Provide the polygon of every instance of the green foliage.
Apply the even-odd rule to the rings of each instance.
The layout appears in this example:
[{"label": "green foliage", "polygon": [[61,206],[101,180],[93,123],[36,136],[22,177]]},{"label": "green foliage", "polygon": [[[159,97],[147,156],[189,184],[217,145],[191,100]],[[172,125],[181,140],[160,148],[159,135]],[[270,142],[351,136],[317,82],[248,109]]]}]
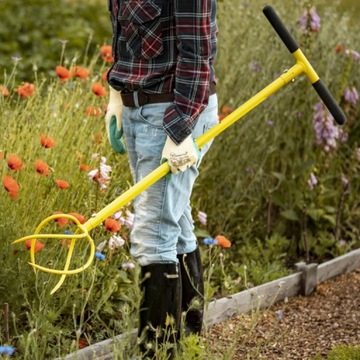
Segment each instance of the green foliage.
[{"label": "green foliage", "polygon": [[[346,103],[343,96],[344,89],[348,86],[360,87],[358,74],[359,62],[345,56],[344,52],[335,52],[337,45],[342,44],[345,48],[359,51],[360,43],[353,26],[344,12],[337,12],[336,6],[318,8],[321,21],[320,32],[305,32],[299,28],[298,21],[309,2],[302,1],[294,3],[276,1],[272,4],[281,18],[290,30],[319,75],[342,106],[348,118],[348,123],[341,128],[348,138],[345,143],[338,140],[336,149],[326,152],[322,146],[316,145],[313,126],[314,106],[320,100],[303,74],[267,99],[217,138],[204,161],[195,198],[197,206],[208,214],[209,233],[224,232],[233,243],[231,260],[238,261],[238,251],[246,243],[255,243],[256,238],[264,243],[266,238],[274,234],[289,239],[287,258],[295,260],[301,257],[322,261],[326,258],[339,255],[342,251],[359,246],[359,197],[359,161],[357,154],[359,131],[359,103],[353,106]],[[216,63],[219,80],[219,103],[234,109],[244,103],[294,64],[294,60],[261,12],[263,4],[259,0],[249,3],[222,1],[219,5],[219,55]],[[318,183],[312,191],[307,183],[312,173],[316,176]],[[324,243],[324,234],[328,234],[328,244]],[[323,242],[326,249],[320,249]]]},{"label": "green foliage", "polygon": [[81,2],[73,2],[69,0],[54,0],[50,2],[45,0],[2,0],[2,20],[0,24],[0,51],[2,55],[0,59],[0,69],[2,73],[6,71],[9,75],[13,65],[11,58],[15,56],[22,58],[17,70],[19,80],[25,80],[28,76],[31,65],[40,73],[47,75],[59,64],[61,49],[61,44],[58,40],[68,40],[67,55],[68,62],[81,57],[80,61],[85,65],[88,53],[93,54],[96,46],[111,43],[111,27],[106,2],[91,1]]},{"label": "green foliage", "polygon": [[[65,213],[75,212],[89,218],[103,208],[120,193],[124,192],[129,186],[130,177],[126,156],[116,157],[110,148],[104,131],[103,118],[87,115],[86,110],[91,106],[101,109],[104,100],[94,95],[91,90],[92,83],[99,80],[103,66],[94,64],[89,68],[91,76],[87,79],[73,79],[66,83],[60,83],[56,78],[34,83],[36,91],[33,96],[23,99],[14,94],[1,100],[1,116],[2,131],[0,135],[1,152],[4,159],[0,161],[0,175],[3,182],[4,176],[11,176],[20,186],[19,197],[13,200],[2,187],[0,206],[1,217],[0,222],[0,257],[3,270],[0,274],[0,304],[8,303],[13,316],[10,325],[10,331],[13,336],[11,341],[17,350],[15,358],[28,359],[40,359],[51,358],[62,353],[76,350],[83,343],[91,344],[133,328],[136,317],[139,299],[138,270],[122,268],[129,260],[128,244],[118,249],[104,248],[105,261],[95,259],[90,269],[78,275],[66,277],[64,288],[53,295],[49,294],[59,280],[58,276],[41,272],[34,272],[29,265],[29,252],[22,242],[14,246],[11,242],[22,236],[33,234],[37,225],[45,218],[57,211]],[[66,243],[58,239],[42,240],[45,246],[43,250],[35,255],[36,263],[51,269],[63,269],[68,248]],[[112,167],[112,177],[106,184],[105,190],[89,178],[87,172],[80,171],[80,164],[86,164],[91,169],[100,169],[101,156],[106,158],[106,164]],[[89,242],[77,240],[70,269],[81,267],[89,258]],[[40,232],[60,234],[75,232],[76,228],[70,222],[62,228],[55,222],[51,222]],[[112,237],[103,225],[90,232],[96,246]],[[24,167],[18,171],[11,171],[7,162],[11,154],[19,155]],[[39,175],[35,170],[36,159],[46,162],[51,171],[47,176]],[[40,144],[41,133],[56,140],[55,147],[47,148]],[[70,185],[68,189],[61,189],[56,186],[57,179],[67,180]],[[124,239],[128,239],[128,229],[124,226],[120,231]]]},{"label": "green foliage", "polygon": [[360,358],[360,347],[356,346],[343,345],[341,346],[336,346],[329,354],[326,358],[322,358],[319,354],[317,357],[313,358],[313,360],[319,360],[323,359],[330,360],[359,360]]}]

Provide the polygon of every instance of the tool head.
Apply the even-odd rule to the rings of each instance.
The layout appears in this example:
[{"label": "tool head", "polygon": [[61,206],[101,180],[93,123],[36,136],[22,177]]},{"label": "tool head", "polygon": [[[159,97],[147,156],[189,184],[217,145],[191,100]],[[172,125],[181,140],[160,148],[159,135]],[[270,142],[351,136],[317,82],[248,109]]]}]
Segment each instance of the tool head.
[{"label": "tool head", "polygon": [[[35,271],[38,270],[53,274],[62,275],[60,280],[51,293],[53,294],[62,284],[66,276],[81,272],[88,268],[94,259],[95,251],[95,247],[94,242],[85,226],[81,224],[79,220],[75,216],[67,214],[56,214],[45,218],[36,229],[34,234],[18,239],[12,243],[15,244],[31,240],[30,255],[31,261],[28,263],[33,267]],[[70,242],[65,265],[63,270],[52,269],[36,264],[35,257],[35,245],[37,239],[50,239],[69,240]],[[44,234],[40,233],[44,226],[48,224],[49,222],[61,218],[66,218],[72,221],[77,227],[75,234]],[[70,270],[70,263],[76,242],[82,239],[86,239],[90,246],[90,253],[88,259],[84,265],[78,268]]]}]

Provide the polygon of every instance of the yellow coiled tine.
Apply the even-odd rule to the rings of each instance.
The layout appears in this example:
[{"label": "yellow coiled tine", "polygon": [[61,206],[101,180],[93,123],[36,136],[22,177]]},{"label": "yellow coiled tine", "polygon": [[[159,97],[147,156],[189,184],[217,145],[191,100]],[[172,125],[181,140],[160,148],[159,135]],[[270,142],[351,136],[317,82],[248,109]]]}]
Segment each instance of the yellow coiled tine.
[{"label": "yellow coiled tine", "polygon": [[[31,239],[30,256],[30,260],[29,264],[36,270],[40,270],[52,274],[61,275],[60,280],[51,292],[51,294],[55,293],[62,285],[67,275],[75,274],[83,271],[91,265],[95,255],[95,247],[94,242],[90,235],[86,226],[81,224],[77,218],[72,215],[66,214],[55,214],[42,221],[36,229],[34,234],[32,235],[21,238],[12,243],[15,244]],[[36,239],[70,239],[69,251],[68,251],[65,264],[63,270],[52,269],[38,265],[35,261],[35,249]],[[58,218],[65,218],[69,219],[75,223],[77,227],[75,234],[40,234],[41,230],[47,223]],[[86,238],[90,246],[90,251],[89,258],[83,266],[72,270],[69,270],[70,265],[76,242],[77,240]]]}]

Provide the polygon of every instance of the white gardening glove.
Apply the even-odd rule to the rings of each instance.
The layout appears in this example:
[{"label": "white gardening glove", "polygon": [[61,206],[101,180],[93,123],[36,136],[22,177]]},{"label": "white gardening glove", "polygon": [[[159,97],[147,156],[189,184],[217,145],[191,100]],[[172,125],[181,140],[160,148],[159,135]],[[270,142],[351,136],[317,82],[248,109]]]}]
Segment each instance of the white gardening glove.
[{"label": "white gardening glove", "polygon": [[123,134],[122,121],[122,113],[123,105],[120,93],[110,86],[109,88],[110,92],[109,101],[105,118],[105,123],[108,137],[110,145],[115,151],[119,153],[124,154],[126,151],[124,143],[122,139]]},{"label": "white gardening glove", "polygon": [[188,168],[196,163],[200,156],[200,152],[198,147],[190,134],[181,144],[177,145],[173,142],[169,136],[168,136],[163,149],[162,156],[162,161],[167,160],[170,167],[172,173],[176,174],[180,171],[184,171]]}]

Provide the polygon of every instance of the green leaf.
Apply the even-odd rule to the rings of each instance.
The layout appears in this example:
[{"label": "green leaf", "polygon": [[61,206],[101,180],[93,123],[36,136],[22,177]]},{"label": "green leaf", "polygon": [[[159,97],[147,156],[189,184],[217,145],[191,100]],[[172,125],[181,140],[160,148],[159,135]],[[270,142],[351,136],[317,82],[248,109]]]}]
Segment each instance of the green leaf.
[{"label": "green leaf", "polygon": [[194,234],[195,232],[196,237],[207,238],[207,237],[211,237],[211,236],[207,230],[200,228],[195,228]]},{"label": "green leaf", "polygon": [[313,219],[316,221],[320,220],[325,214],[325,211],[322,209],[307,209],[306,213]]},{"label": "green leaf", "polygon": [[284,217],[286,219],[294,221],[299,221],[299,218],[297,214],[294,210],[285,210],[280,213],[282,217]]},{"label": "green leaf", "polygon": [[303,174],[304,173],[310,171],[315,164],[317,162],[313,159],[311,159],[306,161],[302,163],[301,164],[301,165],[297,167],[296,171],[297,175]]},{"label": "green leaf", "polygon": [[277,172],[272,172],[272,175],[276,178],[281,182],[285,181],[286,179],[285,175],[281,173]]},{"label": "green leaf", "polygon": [[322,218],[328,221],[328,222],[334,226],[336,225],[336,217],[334,216],[325,214],[325,215],[322,216]]}]

